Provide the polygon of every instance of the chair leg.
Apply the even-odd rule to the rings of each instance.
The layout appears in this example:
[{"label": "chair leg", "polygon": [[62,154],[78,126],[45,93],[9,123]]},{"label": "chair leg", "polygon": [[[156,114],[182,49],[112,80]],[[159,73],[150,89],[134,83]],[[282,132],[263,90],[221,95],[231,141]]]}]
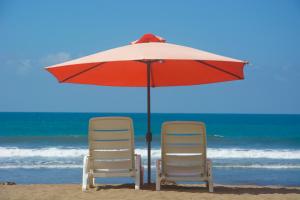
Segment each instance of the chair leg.
[{"label": "chair leg", "polygon": [[144,184],[144,168],[145,167],[141,166],[141,170],[140,179],[140,183],[142,187]]},{"label": "chair leg", "polygon": [[161,187],[161,179],[160,174],[161,176],[160,165],[160,160],[157,160],[156,165],[156,170],[157,168],[156,175],[156,191],[160,191]]},{"label": "chair leg", "polygon": [[83,163],[83,167],[82,182],[82,191],[86,191],[88,189],[89,175],[88,173],[89,169],[89,158],[88,156],[84,156]]},{"label": "chair leg", "polygon": [[95,179],[89,172],[88,176],[89,188],[94,188],[95,186]]},{"label": "chair leg", "polygon": [[160,177],[157,177],[156,180],[156,191],[160,191],[161,189],[161,181]]},{"label": "chair leg", "polygon": [[135,180],[135,190],[139,190],[140,188],[140,170],[137,170]]},{"label": "chair leg", "polygon": [[87,185],[88,180],[86,179],[88,179],[87,176],[88,175],[83,175],[82,186],[82,191],[87,191],[88,188]]},{"label": "chair leg", "polygon": [[209,192],[213,192],[214,188],[213,187],[213,183],[212,168],[212,164],[210,160],[207,160],[207,169],[208,175],[207,173],[208,179],[208,186]]},{"label": "chair leg", "polygon": [[139,190],[140,189],[141,181],[141,159],[140,155],[136,155],[135,162],[136,173],[135,176],[135,190]]},{"label": "chair leg", "polygon": [[214,189],[212,180],[210,180],[208,185],[209,189],[209,192],[212,192],[210,193],[214,192]]}]

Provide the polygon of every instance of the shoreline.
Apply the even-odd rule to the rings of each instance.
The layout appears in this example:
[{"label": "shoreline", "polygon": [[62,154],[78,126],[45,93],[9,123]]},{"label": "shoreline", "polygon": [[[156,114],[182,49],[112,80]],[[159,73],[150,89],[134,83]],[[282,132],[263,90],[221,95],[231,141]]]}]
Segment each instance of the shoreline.
[{"label": "shoreline", "polygon": [[81,199],[85,200],[94,199],[122,199],[126,200],[133,199],[158,199],[156,200],[165,199],[213,199],[223,199],[227,200],[236,199],[250,200],[253,199],[257,200],[264,199],[300,199],[300,186],[295,187],[277,186],[238,185],[215,185],[215,189],[214,193],[209,193],[207,189],[204,185],[194,184],[196,185],[163,185],[161,191],[155,191],[155,184],[145,185],[139,190],[134,190],[134,184],[122,184],[104,185],[100,184],[86,192],[81,192],[81,184],[21,184],[19,185],[0,185],[0,200],[15,199],[31,200],[38,199],[60,199],[64,200],[75,199]]}]

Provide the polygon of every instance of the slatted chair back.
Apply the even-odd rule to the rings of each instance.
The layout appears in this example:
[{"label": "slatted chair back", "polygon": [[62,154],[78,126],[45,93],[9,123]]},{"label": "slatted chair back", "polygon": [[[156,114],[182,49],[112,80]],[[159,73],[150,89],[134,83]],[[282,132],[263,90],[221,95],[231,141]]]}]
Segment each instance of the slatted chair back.
[{"label": "slatted chair back", "polygon": [[89,126],[89,154],[91,158],[90,168],[96,171],[105,173],[107,171],[131,171],[135,168],[134,155],[134,134],[133,123],[131,119],[127,117],[98,117],[90,119]]},{"label": "slatted chair back", "polygon": [[175,121],[173,122],[165,122],[162,127],[162,139],[161,146],[162,166],[162,173],[169,177],[174,177],[174,180],[184,180],[191,181],[200,179],[206,176],[206,137],[206,131],[204,123],[200,122],[193,122]]}]

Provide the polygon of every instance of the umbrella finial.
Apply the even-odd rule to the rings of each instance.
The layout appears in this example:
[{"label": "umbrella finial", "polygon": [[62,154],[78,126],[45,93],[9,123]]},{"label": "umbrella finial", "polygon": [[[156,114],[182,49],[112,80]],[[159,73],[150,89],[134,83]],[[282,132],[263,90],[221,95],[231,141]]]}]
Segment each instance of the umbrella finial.
[{"label": "umbrella finial", "polygon": [[145,34],[139,39],[135,41],[131,42],[131,44],[143,43],[158,42],[165,42],[167,41],[163,38],[159,36],[157,36],[151,33],[146,33],[148,34]]}]

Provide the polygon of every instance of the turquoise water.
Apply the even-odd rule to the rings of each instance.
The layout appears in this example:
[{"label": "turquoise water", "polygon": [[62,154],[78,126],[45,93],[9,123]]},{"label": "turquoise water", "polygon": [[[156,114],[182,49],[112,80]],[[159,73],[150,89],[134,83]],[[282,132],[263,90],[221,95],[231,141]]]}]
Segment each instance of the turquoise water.
[{"label": "turquoise water", "polygon": [[[152,158],[153,173],[155,172],[154,161],[160,157],[160,131],[161,125],[164,121],[183,120],[194,120],[203,122],[207,125],[208,155],[213,161],[214,178],[217,183],[271,185],[300,185],[300,115],[274,115],[220,114],[161,114],[153,113],[152,118],[153,145]],[[106,116],[128,116],[133,119],[135,132],[136,152],[143,156],[143,163],[146,167],[146,145],[144,137],[147,123],[146,114],[130,113],[0,113],[0,181],[14,181],[18,183],[80,183],[81,177],[82,157],[87,153],[87,131],[88,121],[91,117]],[[110,182],[129,181],[130,180],[103,180]],[[42,174],[48,174],[50,178],[42,178]]]}]

